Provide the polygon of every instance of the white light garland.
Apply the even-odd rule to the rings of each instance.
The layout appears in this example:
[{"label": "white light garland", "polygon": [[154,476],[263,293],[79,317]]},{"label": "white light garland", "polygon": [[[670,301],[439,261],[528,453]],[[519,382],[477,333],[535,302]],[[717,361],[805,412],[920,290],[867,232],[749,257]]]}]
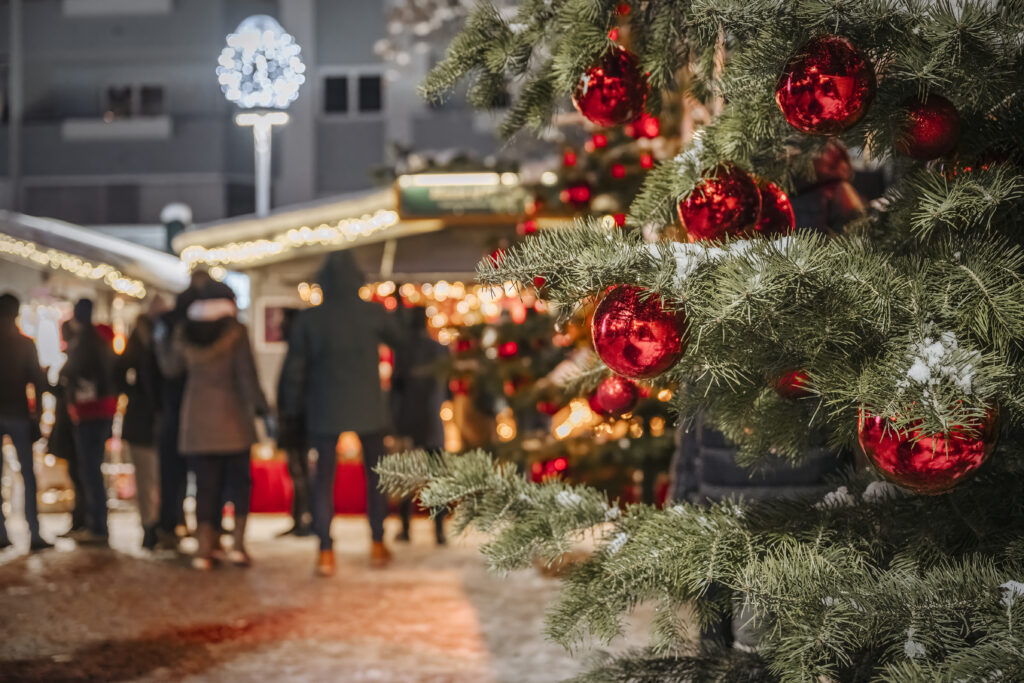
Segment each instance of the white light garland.
[{"label": "white light garland", "polygon": [[264,259],[280,255],[292,250],[316,245],[325,246],[341,244],[365,237],[397,224],[399,218],[397,212],[390,210],[380,210],[371,215],[365,215],[360,218],[345,219],[332,226],[323,224],[316,228],[306,226],[290,229],[267,239],[230,243],[222,246],[209,248],[197,245],[189,246],[182,251],[180,258],[190,270],[199,264],[214,265],[251,265]]},{"label": "white light garland", "polygon": [[227,46],[222,50],[216,71],[221,88],[227,99],[244,109],[261,108],[285,109],[297,98],[299,88],[305,81],[305,66],[299,57],[301,49],[292,36],[286,32],[276,20],[266,15],[255,15],[244,20],[233,33],[227,36]]},{"label": "white light garland", "polygon": [[33,243],[15,239],[7,235],[0,234],[0,253],[12,256],[34,264],[68,272],[77,277],[88,280],[101,281],[116,292],[141,299],[146,296],[146,290],[143,282],[127,276],[109,264],[88,262],[72,254],[55,249],[41,250]]}]

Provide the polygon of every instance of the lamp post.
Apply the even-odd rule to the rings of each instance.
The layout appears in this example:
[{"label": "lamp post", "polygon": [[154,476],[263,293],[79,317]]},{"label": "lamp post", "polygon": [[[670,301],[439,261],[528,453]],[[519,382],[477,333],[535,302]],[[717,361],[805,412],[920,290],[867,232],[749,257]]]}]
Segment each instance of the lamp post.
[{"label": "lamp post", "polygon": [[235,124],[252,128],[254,137],[255,197],[256,214],[260,217],[269,213],[270,202],[272,127],[286,124],[290,118],[284,110],[298,97],[299,86],[305,81],[305,67],[300,58],[301,49],[290,34],[286,33],[276,20],[266,15],[254,15],[242,21],[234,33],[227,36],[227,43],[218,60],[217,76],[225,97],[244,111],[236,115]]}]

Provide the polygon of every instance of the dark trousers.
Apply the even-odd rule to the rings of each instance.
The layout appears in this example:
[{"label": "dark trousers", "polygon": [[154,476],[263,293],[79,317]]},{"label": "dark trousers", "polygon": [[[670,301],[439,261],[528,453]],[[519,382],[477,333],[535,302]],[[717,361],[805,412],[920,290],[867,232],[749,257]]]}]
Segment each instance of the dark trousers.
[{"label": "dark trousers", "polygon": [[[403,499],[399,502],[399,512],[403,531],[408,537],[414,502],[414,497],[410,496]],[[446,514],[446,510],[443,509],[434,511],[435,536],[440,542],[444,537],[444,531],[443,524]]]},{"label": "dark trousers", "polygon": [[183,506],[187,483],[187,464],[185,458],[180,455],[177,445],[179,434],[179,423],[176,412],[169,411],[159,435],[160,503],[159,528],[168,533],[173,533],[177,525],[184,523],[184,513]]},{"label": "dark trousers", "polygon": [[223,506],[229,490],[236,517],[244,516],[249,514],[251,486],[251,475],[249,451],[232,454],[208,454],[193,456],[192,460],[195,468],[196,484],[196,519],[199,524],[210,523],[219,528]]},{"label": "dark trousers", "polygon": [[[28,418],[0,416],[0,439],[5,434],[9,436],[15,448],[24,484],[25,514],[31,535],[36,538],[39,534],[39,526],[37,502],[37,489],[32,449],[31,426]],[[2,510],[2,498],[0,498],[0,538],[7,539],[4,516]],[[3,467],[2,458],[0,458],[0,474]]]},{"label": "dark trousers", "polygon": [[285,448],[289,473],[293,486],[292,517],[296,528],[309,527],[311,521],[310,476],[308,453],[308,449],[303,447]]},{"label": "dark trousers", "polygon": [[[318,454],[316,465],[312,475],[313,530],[319,538],[321,550],[330,550],[334,546],[329,531],[334,514],[333,490],[337,465],[336,446],[339,434],[327,435],[311,435],[311,444]],[[383,541],[383,522],[387,512],[387,498],[379,489],[379,476],[375,470],[380,458],[384,453],[384,435],[380,432],[358,434],[362,445],[367,495],[367,513],[373,541],[378,542]]]},{"label": "dark trousers", "polygon": [[111,437],[112,419],[81,420],[75,430],[76,448],[79,473],[85,495],[86,523],[89,530],[100,536],[107,536],[107,493],[102,472],[102,466],[105,456],[106,440]]}]

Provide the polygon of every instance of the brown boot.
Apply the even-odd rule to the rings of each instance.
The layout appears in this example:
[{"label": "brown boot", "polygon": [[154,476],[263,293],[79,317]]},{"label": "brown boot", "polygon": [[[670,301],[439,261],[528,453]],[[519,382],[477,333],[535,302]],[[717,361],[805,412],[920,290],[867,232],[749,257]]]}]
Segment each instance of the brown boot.
[{"label": "brown boot", "polygon": [[370,557],[370,563],[372,567],[379,568],[385,567],[391,560],[392,554],[383,542],[373,542],[371,546]]},{"label": "brown boot", "polygon": [[334,576],[336,568],[333,550],[321,550],[319,553],[315,572],[317,576],[328,578]]}]

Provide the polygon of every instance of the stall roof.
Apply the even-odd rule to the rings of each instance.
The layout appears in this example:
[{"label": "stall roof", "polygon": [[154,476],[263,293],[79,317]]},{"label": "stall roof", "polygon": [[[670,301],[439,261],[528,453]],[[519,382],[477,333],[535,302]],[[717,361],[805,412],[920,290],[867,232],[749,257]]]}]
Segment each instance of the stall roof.
[{"label": "stall roof", "polygon": [[441,230],[445,223],[439,219],[404,220],[399,217],[394,190],[386,189],[347,194],[323,200],[281,208],[261,217],[251,215],[204,224],[176,236],[171,244],[188,266],[201,264],[241,269],[266,265],[273,262],[364,245],[391,239]]},{"label": "stall roof", "polygon": [[0,211],[0,256],[31,262],[43,267],[65,270],[85,279],[102,280],[117,292],[141,298],[146,294],[145,285],[169,292],[181,292],[188,284],[187,270],[179,259],[169,254],[59,220],[39,217],[8,211]]}]

